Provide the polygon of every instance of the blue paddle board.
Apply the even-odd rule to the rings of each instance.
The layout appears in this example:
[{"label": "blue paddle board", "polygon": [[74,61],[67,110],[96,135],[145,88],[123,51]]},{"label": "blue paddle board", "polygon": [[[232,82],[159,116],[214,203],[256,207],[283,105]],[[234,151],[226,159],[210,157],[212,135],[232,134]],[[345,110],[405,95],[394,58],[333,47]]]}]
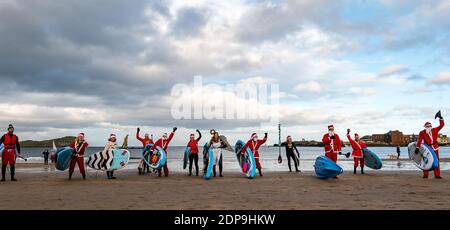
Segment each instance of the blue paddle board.
[{"label": "blue paddle board", "polygon": [[251,150],[248,147],[245,151],[244,154],[241,154],[242,149],[245,144],[242,140],[238,140],[235,145],[235,151],[238,162],[242,172],[246,174],[247,178],[251,179],[255,178],[256,172],[256,164],[254,156]]},{"label": "blue paddle board", "polygon": [[364,163],[367,167],[378,170],[382,168],[382,162],[380,158],[374,152],[367,148],[362,148],[364,159]]},{"label": "blue paddle board", "polygon": [[413,162],[413,164],[417,167],[422,170],[430,171],[435,169],[438,167],[439,161],[435,152],[430,146],[424,143],[420,146],[418,154],[415,154],[416,144],[416,142],[413,142],[408,145],[408,151],[409,157]]},{"label": "blue paddle board", "polygon": [[4,144],[2,143],[0,146],[0,154],[3,152],[4,148]]},{"label": "blue paddle board", "polygon": [[56,153],[57,158],[55,166],[57,170],[63,171],[69,168],[70,162],[72,158],[73,152],[74,154],[74,149],[70,147],[62,147],[64,148],[59,148]]},{"label": "blue paddle board", "polygon": [[204,171],[204,179],[208,180],[211,178],[214,164],[214,153],[211,147],[209,149],[208,147],[208,143],[206,143],[203,148],[203,153]]},{"label": "blue paddle board", "polygon": [[343,169],[329,158],[325,156],[319,156],[318,158],[317,156],[314,166],[316,175],[321,179],[326,179],[334,177],[342,173],[343,173]]},{"label": "blue paddle board", "polygon": [[183,163],[183,169],[186,169],[188,164],[189,158],[190,152],[191,154],[191,149],[190,147],[186,147],[184,152]]},{"label": "blue paddle board", "polygon": [[158,170],[164,167],[166,163],[167,159],[167,157],[166,153],[161,147],[157,146],[152,153],[150,150],[153,145],[154,144],[147,144],[142,153],[142,156],[144,161],[149,167],[153,169]]}]

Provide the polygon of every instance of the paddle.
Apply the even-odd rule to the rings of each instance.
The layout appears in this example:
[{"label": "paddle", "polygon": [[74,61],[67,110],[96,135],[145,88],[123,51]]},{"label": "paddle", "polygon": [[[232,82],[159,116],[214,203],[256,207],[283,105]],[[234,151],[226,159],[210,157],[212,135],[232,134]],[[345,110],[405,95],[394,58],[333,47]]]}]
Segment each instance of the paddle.
[{"label": "paddle", "polygon": [[24,160],[25,161],[27,161],[27,158],[26,158],[21,155],[17,154],[17,158],[18,157]]},{"label": "paddle", "polygon": [[351,153],[349,152],[345,154],[344,154],[340,152],[339,155],[343,155],[347,158],[349,158]]}]

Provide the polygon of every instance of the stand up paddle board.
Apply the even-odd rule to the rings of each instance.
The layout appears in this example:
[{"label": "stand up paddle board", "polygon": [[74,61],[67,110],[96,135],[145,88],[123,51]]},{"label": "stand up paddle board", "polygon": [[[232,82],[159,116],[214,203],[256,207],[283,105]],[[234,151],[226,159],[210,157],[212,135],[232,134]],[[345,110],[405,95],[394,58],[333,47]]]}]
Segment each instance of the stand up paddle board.
[{"label": "stand up paddle board", "polygon": [[63,171],[69,168],[70,162],[72,158],[74,151],[74,149],[70,147],[64,147],[59,149],[58,149],[56,153],[56,161],[55,168],[58,170]]},{"label": "stand up paddle board", "polygon": [[343,173],[343,169],[329,158],[325,156],[319,156],[318,158],[317,156],[314,166],[316,175],[321,179],[326,179],[334,177],[342,173]]},{"label": "stand up paddle board", "polygon": [[380,158],[374,152],[367,148],[362,148],[364,160],[364,164],[368,167],[377,170],[382,168],[382,162]]},{"label": "stand up paddle board", "polygon": [[224,148],[223,149],[231,152],[235,152],[234,151],[232,147],[227,140],[227,139],[224,135],[220,135],[219,138],[222,142],[224,146]]},{"label": "stand up paddle board", "polygon": [[190,147],[186,147],[184,152],[183,163],[183,169],[186,169],[188,164],[189,158],[190,152],[191,154],[191,149]]},{"label": "stand up paddle board", "polygon": [[87,159],[86,163],[90,168],[97,170],[106,171],[113,171],[122,169],[128,164],[130,157],[130,153],[128,150],[124,149],[115,149],[111,151],[107,151],[106,156],[103,156],[102,152],[98,152],[89,156],[88,161]]},{"label": "stand up paddle board", "polygon": [[241,155],[242,149],[245,144],[242,140],[238,140],[235,145],[235,151],[238,162],[243,173],[247,174],[246,175],[249,179],[253,179],[255,177],[256,173],[256,165],[254,156],[251,150],[248,147],[245,151],[243,155],[242,153]]},{"label": "stand up paddle board", "polygon": [[413,162],[413,164],[417,167],[422,170],[430,171],[436,169],[438,166],[438,159],[436,155],[434,150],[429,146],[423,143],[422,144],[419,149],[419,153],[415,155],[415,151],[417,142],[413,142],[408,145],[408,149],[409,157]]},{"label": "stand up paddle board", "polygon": [[162,168],[166,165],[167,157],[166,153],[161,147],[157,146],[152,153],[150,150],[153,145],[154,144],[148,144],[144,149],[142,155],[144,161],[149,167],[153,169],[158,170]]},{"label": "stand up paddle board", "polygon": [[206,143],[203,148],[203,154],[204,172],[204,179],[208,180],[211,178],[214,164],[214,153],[211,147],[208,147],[208,143]]},{"label": "stand up paddle board", "polygon": [[0,146],[0,154],[3,152],[4,148],[4,144],[2,143]]}]

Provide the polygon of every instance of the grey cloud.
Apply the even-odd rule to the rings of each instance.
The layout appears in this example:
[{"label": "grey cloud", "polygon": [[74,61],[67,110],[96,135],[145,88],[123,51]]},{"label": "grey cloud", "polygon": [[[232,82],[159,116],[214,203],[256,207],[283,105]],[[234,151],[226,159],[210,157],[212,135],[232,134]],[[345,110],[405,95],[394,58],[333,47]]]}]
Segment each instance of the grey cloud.
[{"label": "grey cloud", "polygon": [[172,25],[172,34],[179,37],[192,37],[201,34],[202,28],[206,25],[207,21],[207,14],[208,10],[206,9],[188,7],[190,8],[183,8],[178,10],[176,18]]},{"label": "grey cloud", "polygon": [[298,1],[290,0],[273,4],[273,1],[259,1],[253,4],[251,8],[242,16],[236,30],[236,37],[242,41],[251,43],[255,42],[274,41],[278,41],[283,38],[292,33],[301,30],[305,24],[310,23],[325,26],[332,24],[333,20],[340,18],[338,14],[343,8],[339,1]]}]

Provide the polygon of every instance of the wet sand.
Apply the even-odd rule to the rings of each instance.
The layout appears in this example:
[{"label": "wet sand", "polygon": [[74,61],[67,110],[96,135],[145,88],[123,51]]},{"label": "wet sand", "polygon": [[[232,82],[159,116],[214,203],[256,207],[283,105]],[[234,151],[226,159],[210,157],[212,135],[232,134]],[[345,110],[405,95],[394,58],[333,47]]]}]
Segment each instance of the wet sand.
[{"label": "wet sand", "polygon": [[[183,174],[174,174],[167,178],[158,178],[149,174],[140,176],[134,171],[129,170],[116,172],[117,180],[106,180],[104,173],[89,173],[87,180],[83,181],[77,172],[71,182],[67,180],[67,172],[52,171],[53,165],[45,166],[50,171],[41,173],[18,172],[18,182],[0,182],[0,209],[82,209],[105,210],[163,209],[176,210],[209,209],[231,210],[242,209],[258,210],[263,209],[322,209],[326,210],[349,209],[450,209],[450,171],[442,172],[443,180],[435,180],[431,174],[429,180],[421,179],[421,171],[393,172],[368,172],[364,175],[355,175],[347,171],[338,178],[324,181],[316,178],[312,172],[297,173],[267,173],[262,177],[251,180],[244,178],[242,174],[227,174],[222,178],[214,178],[209,181],[196,177],[189,177]],[[18,168],[26,169],[35,168],[43,169],[43,164],[18,164]]]}]

